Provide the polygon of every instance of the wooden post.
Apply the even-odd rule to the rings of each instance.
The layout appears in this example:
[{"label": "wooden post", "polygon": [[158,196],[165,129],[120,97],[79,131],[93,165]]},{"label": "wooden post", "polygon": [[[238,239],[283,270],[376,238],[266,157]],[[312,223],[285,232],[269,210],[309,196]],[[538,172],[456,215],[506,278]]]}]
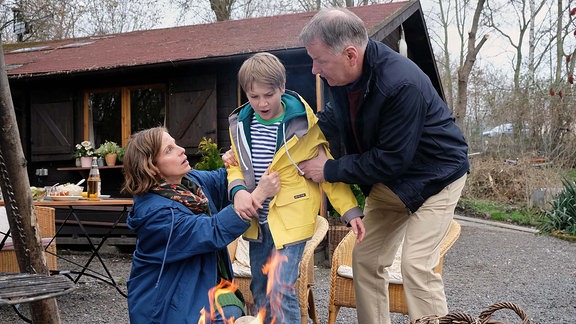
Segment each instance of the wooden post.
[{"label": "wooden post", "polygon": [[[320,79],[320,74],[316,74],[315,76],[316,84],[316,96],[317,110],[318,112],[322,110],[323,99],[322,82],[321,77]],[[319,215],[323,217],[328,218],[327,205],[327,199],[326,195],[323,191],[322,187],[320,185],[321,198],[322,196],[319,211]]]},{"label": "wooden post", "polygon": [[[32,199],[27,171],[27,162],[23,152],[6,70],[2,44],[0,39],[0,158],[0,163],[4,163],[5,168],[0,168],[0,185],[2,192],[12,236],[16,255],[21,272],[34,272],[48,275],[49,273],[43,253],[39,234],[37,230],[37,221]],[[52,298],[30,303],[31,314],[33,323],[60,323],[60,318],[56,298]]]}]

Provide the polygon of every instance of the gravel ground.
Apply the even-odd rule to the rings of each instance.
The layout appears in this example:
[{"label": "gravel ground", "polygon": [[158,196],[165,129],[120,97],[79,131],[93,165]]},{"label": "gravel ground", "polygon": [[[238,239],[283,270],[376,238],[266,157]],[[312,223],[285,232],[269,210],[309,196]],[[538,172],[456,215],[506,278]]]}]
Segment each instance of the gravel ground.
[{"label": "gravel ground", "polygon": [[[458,219],[462,226],[462,235],[445,257],[444,266],[444,277],[449,308],[453,312],[461,312],[476,317],[490,305],[501,302],[515,303],[528,314],[533,323],[576,323],[576,244],[545,236],[538,236],[528,232],[481,224]],[[73,292],[57,298],[62,323],[128,323],[126,299],[114,288],[88,277],[83,277]],[[330,269],[319,265],[315,270],[316,286],[313,290],[320,323],[327,323]],[[130,253],[106,253],[104,260],[117,281],[124,284],[129,273],[131,262]],[[24,323],[9,306],[0,306],[0,323]],[[357,323],[355,309],[341,308],[336,323]],[[520,323],[519,317],[510,310],[501,310],[494,313],[495,318],[512,323]],[[58,252],[77,261],[85,260],[87,256],[85,252],[63,250]],[[393,323],[408,323],[408,316],[393,314]],[[69,269],[67,264],[60,262],[61,269]],[[94,266],[99,262],[94,260]],[[120,288],[125,291],[125,285]]]}]

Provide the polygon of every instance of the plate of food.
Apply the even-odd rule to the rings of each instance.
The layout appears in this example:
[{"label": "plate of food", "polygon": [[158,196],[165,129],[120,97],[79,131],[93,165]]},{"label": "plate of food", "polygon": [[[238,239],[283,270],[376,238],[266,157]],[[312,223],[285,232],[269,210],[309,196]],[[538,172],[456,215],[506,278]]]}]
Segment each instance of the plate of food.
[{"label": "plate of food", "polygon": [[83,189],[83,187],[74,184],[69,183],[62,185],[58,185],[50,187],[49,188],[48,196],[53,197],[81,197]]},{"label": "plate of food", "polygon": [[47,194],[47,193],[45,188],[40,188],[32,186],[30,188],[32,195],[33,200],[36,201],[40,201],[44,200]]},{"label": "plate of food", "polygon": [[54,201],[74,201],[82,199],[82,196],[50,196],[50,198]]}]

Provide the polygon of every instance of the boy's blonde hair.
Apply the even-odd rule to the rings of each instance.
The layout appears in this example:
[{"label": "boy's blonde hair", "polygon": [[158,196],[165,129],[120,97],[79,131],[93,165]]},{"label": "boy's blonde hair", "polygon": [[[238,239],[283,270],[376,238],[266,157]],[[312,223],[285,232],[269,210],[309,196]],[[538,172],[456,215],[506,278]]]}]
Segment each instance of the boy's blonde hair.
[{"label": "boy's blonde hair", "polygon": [[282,89],[285,87],[286,77],[286,71],[284,66],[276,56],[266,52],[261,52],[254,55],[244,61],[238,73],[238,80],[240,85],[245,92],[252,90],[252,85],[256,82],[271,86],[276,89]]}]

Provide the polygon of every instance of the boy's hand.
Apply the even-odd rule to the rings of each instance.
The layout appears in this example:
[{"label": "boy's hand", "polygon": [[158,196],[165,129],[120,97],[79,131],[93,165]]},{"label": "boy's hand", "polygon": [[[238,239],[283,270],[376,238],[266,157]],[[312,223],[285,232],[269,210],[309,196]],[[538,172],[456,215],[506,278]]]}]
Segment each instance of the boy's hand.
[{"label": "boy's hand", "polygon": [[230,167],[231,166],[238,166],[238,161],[237,161],[232,149],[227,150],[222,156],[222,160],[226,168]]},{"label": "boy's hand", "polygon": [[257,187],[252,193],[253,198],[260,203],[264,202],[267,198],[275,196],[279,192],[281,187],[281,183],[279,175],[277,171],[270,173],[270,167],[265,172],[261,178]]}]

